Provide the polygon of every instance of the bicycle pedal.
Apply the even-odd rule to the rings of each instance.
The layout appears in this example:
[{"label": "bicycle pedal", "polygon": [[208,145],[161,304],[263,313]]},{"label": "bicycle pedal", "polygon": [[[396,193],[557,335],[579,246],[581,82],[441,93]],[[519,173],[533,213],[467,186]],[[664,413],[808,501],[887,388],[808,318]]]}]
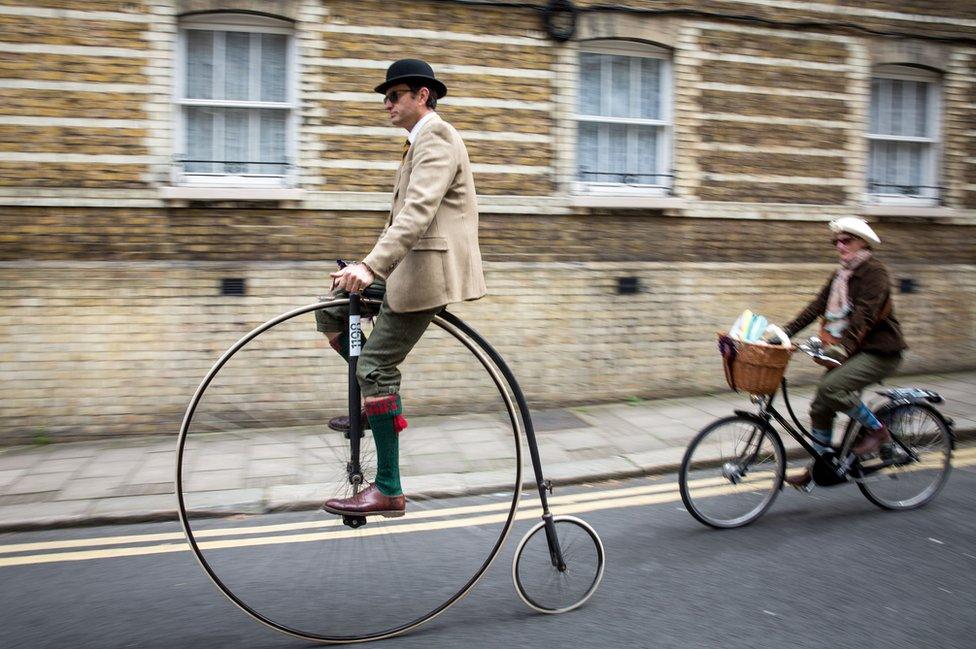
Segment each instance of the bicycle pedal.
[{"label": "bicycle pedal", "polygon": [[367,523],[367,519],[363,516],[351,516],[343,515],[342,520],[343,524],[353,529],[357,529],[363,526]]}]

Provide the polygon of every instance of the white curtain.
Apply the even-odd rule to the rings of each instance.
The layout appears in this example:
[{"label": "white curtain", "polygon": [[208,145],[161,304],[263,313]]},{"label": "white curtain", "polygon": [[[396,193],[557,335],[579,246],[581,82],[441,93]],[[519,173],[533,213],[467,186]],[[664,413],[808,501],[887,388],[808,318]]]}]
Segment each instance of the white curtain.
[{"label": "white curtain", "polygon": [[[287,36],[278,34],[199,30],[187,30],[186,97],[190,99],[210,99],[246,102],[287,102]],[[285,175],[288,110],[253,107],[185,106],[185,149],[189,160],[223,161],[218,163],[203,162],[187,163],[186,172],[196,173]]]},{"label": "white curtain", "polygon": [[883,136],[926,138],[933,136],[929,112],[931,84],[923,81],[882,78],[874,78],[872,82],[869,127],[870,134],[877,137],[871,139],[869,147],[869,189],[871,193],[908,195],[924,193],[925,175],[923,170],[932,145],[927,142],[885,140]]},{"label": "white curtain", "polygon": [[665,180],[660,175],[658,149],[663,127],[652,125],[600,122],[600,117],[631,119],[660,119],[663,114],[661,80],[663,62],[659,59],[583,52],[580,56],[579,114],[587,119],[579,122],[577,155],[579,178],[587,182],[638,184],[660,184]]},{"label": "white curtain", "polygon": [[214,35],[213,31],[189,30],[187,36],[186,97],[194,99],[213,99],[213,65]]}]

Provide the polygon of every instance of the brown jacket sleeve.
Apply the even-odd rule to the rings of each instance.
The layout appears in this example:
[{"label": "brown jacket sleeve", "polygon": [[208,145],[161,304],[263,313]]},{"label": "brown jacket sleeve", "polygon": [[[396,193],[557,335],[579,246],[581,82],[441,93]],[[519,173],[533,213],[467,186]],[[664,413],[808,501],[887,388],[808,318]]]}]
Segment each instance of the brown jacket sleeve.
[{"label": "brown jacket sleeve", "polygon": [[784,328],[785,333],[791,338],[797,333],[806,327],[825,312],[830,290],[834,275],[833,273],[816,298],[812,301],[790,322]]},{"label": "brown jacket sleeve", "polygon": [[384,232],[370,253],[363,261],[377,276],[386,279],[391,271],[416,244],[429,227],[447,190],[457,172],[458,166],[446,124],[436,122],[421,130],[414,144],[413,162],[403,208],[394,216],[390,225]]}]

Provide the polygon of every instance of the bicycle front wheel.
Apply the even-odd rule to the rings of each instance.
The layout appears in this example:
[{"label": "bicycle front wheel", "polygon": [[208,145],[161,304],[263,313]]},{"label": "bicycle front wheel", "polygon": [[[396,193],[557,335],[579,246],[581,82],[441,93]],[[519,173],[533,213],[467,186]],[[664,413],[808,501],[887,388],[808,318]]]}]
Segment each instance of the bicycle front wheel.
[{"label": "bicycle front wheel", "polygon": [[685,506],[691,515],[704,524],[716,528],[731,528],[743,526],[757,519],[771,506],[781,487],[785,472],[785,452],[779,436],[765,424],[747,417],[733,416],[714,422],[701,431],[691,442],[684,456],[679,475],[680,493]]},{"label": "bicycle front wheel", "polygon": [[[345,299],[298,308],[263,324],[232,346],[207,374],[190,403],[181,430],[177,456],[177,491],[180,517],[193,553],[218,588],[241,610],[275,630],[311,641],[341,644],[379,639],[407,632],[439,615],[473,588],[497,556],[514,522],[521,484],[521,434],[523,417],[512,396],[512,389],[476,333],[461,330],[450,313],[438,316],[403,365],[403,398],[410,424],[399,436],[399,466],[408,503],[404,517],[345,521],[319,509],[326,498],[348,496],[376,477],[376,450],[370,430],[361,440],[359,473],[351,469],[350,439],[328,427],[330,417],[348,412],[348,367],[313,327],[312,311],[345,305]],[[462,415],[450,415],[459,402],[465,407]]]},{"label": "bicycle front wheel", "polygon": [[519,598],[531,608],[542,613],[555,614],[571,611],[586,602],[597,589],[604,573],[605,554],[601,540],[591,526],[584,521],[572,516],[554,516],[553,527],[559,546],[562,566],[551,551],[544,521],[538,522],[523,538],[519,544],[513,560],[513,578]]},{"label": "bicycle front wheel", "polygon": [[886,424],[895,440],[892,456],[864,465],[865,478],[858,482],[858,487],[867,499],[881,508],[893,510],[904,510],[918,508],[933,500],[947,481],[951,468],[952,439],[950,431],[941,417],[929,405],[912,403],[881,411],[877,414]]}]

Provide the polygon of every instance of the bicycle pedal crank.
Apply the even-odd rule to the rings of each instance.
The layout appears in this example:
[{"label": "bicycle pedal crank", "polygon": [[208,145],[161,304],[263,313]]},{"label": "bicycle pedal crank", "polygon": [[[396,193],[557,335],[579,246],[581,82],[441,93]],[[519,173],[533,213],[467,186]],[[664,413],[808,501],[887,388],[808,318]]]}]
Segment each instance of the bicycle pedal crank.
[{"label": "bicycle pedal crank", "polygon": [[362,516],[357,516],[343,515],[342,520],[343,524],[353,529],[357,529],[363,526],[367,523],[366,517]]}]

